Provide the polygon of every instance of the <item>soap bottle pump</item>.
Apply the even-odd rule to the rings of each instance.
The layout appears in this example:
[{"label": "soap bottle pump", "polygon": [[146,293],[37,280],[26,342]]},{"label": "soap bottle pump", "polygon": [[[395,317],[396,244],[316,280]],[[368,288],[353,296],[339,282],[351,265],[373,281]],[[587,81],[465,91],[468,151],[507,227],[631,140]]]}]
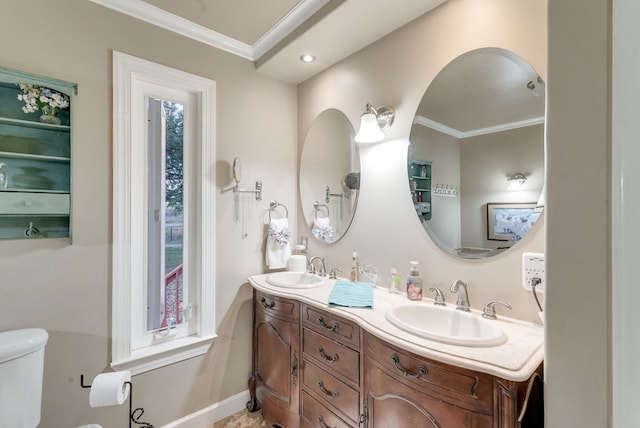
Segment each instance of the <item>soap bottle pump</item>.
[{"label": "soap bottle pump", "polygon": [[409,300],[422,300],[422,296],[423,282],[419,272],[419,263],[416,261],[412,261],[410,264],[410,270],[409,274],[407,278],[406,285],[407,296]]},{"label": "soap bottle pump", "polygon": [[354,251],[352,255],[351,270],[351,274],[350,278],[351,282],[355,282],[359,281],[360,277],[360,265],[356,251]]}]

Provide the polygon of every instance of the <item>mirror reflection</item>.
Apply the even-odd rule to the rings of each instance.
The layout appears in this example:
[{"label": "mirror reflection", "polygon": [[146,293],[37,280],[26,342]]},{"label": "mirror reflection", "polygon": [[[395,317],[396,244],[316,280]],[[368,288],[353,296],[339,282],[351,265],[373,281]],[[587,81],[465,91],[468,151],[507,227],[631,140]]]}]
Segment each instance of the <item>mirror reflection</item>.
[{"label": "mirror reflection", "polygon": [[306,136],[301,157],[299,183],[300,199],[304,216],[314,238],[325,243],[337,242],[348,229],[356,210],[360,184],[359,159],[357,148],[353,140],[354,132],[350,122],[343,113],[335,109],[328,109],[321,113],[313,122]]},{"label": "mirror reflection", "polygon": [[497,48],[483,48],[462,54],[446,66],[435,78],[426,91],[416,113],[410,137],[408,156],[408,173],[410,192],[417,215],[427,233],[445,251],[466,258],[480,258],[495,255],[511,247],[526,235],[540,215],[542,190],[544,182],[544,123],[545,91],[544,82],[527,62],[512,52]]}]

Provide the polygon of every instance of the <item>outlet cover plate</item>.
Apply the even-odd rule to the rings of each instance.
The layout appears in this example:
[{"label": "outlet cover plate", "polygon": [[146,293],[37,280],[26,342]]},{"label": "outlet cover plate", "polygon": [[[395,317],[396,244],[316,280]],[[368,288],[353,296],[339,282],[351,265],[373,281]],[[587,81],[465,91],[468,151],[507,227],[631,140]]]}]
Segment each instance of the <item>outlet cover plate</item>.
[{"label": "outlet cover plate", "polygon": [[536,286],[536,291],[544,292],[546,287],[544,254],[527,252],[522,254],[522,284],[525,289],[532,290],[532,282],[533,278],[538,278],[542,281]]}]

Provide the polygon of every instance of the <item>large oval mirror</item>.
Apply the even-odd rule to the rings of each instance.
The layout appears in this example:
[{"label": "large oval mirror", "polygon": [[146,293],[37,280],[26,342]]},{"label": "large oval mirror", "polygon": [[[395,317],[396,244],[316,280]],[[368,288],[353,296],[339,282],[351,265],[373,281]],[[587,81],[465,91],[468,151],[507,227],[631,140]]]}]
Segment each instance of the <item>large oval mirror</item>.
[{"label": "large oval mirror", "polygon": [[540,197],[544,182],[544,128],[545,90],[543,81],[529,64],[516,54],[500,48],[482,48],[462,54],[446,66],[434,79],[426,91],[418,108],[411,131],[408,158],[409,187],[417,215],[430,237],[445,251],[466,258],[480,258],[495,255],[513,246],[533,227],[541,212]]},{"label": "large oval mirror", "polygon": [[354,132],[350,122],[343,113],[335,109],[329,109],[322,112],[313,122],[306,136],[301,157],[299,181],[300,200],[306,222],[315,238],[325,243],[335,242],[343,236],[351,223],[356,209],[359,192],[360,179],[358,151],[353,139]]}]

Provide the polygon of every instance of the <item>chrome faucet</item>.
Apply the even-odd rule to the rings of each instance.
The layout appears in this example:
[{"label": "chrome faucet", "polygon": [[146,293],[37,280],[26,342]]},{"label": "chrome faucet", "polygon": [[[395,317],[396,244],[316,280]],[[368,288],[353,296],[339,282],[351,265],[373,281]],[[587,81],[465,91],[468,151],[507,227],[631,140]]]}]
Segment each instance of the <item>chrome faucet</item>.
[{"label": "chrome faucet", "polygon": [[[323,258],[319,256],[313,256],[309,261],[310,274],[311,273],[315,274],[317,273],[321,276],[326,276],[326,271],[324,258]],[[318,272],[316,271],[314,263],[315,260],[320,260],[320,271]]]},{"label": "chrome faucet", "polygon": [[435,287],[431,287],[433,288],[429,288],[429,290],[435,292],[434,305],[445,306],[446,306],[446,304],[444,296],[442,292],[439,288]]},{"label": "chrome faucet", "polygon": [[456,305],[457,305],[456,309],[465,311],[470,312],[470,306],[467,289],[467,285],[464,281],[460,280],[455,280],[452,284],[450,288],[450,292],[458,294]]}]

